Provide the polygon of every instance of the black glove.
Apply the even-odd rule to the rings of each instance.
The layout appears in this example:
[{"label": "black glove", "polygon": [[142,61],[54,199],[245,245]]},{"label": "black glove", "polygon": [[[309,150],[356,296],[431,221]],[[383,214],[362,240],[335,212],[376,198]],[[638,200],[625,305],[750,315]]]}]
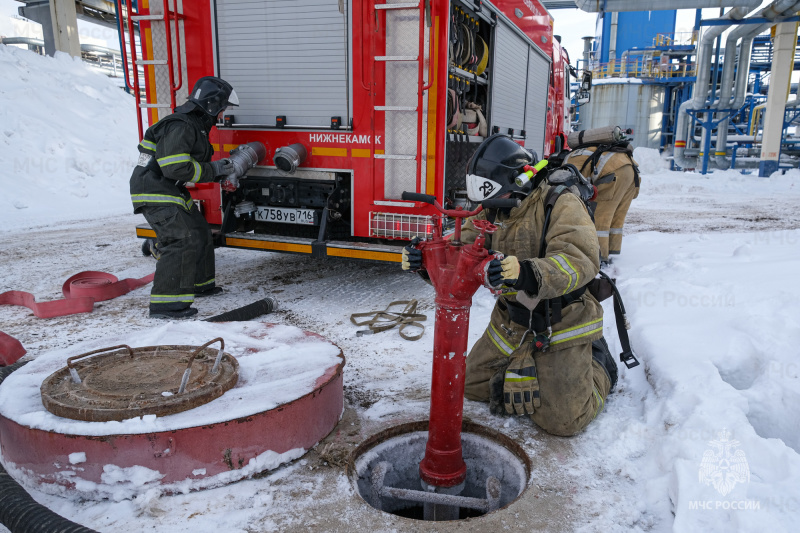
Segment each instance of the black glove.
[{"label": "black glove", "polygon": [[539,290],[539,283],[533,271],[530,261],[523,261],[519,263],[518,278],[514,284],[514,289],[523,290],[534,296],[538,294]]},{"label": "black glove", "polygon": [[231,160],[227,158],[225,158],[215,161],[213,161],[210,163],[214,172],[214,177],[221,177],[228,176],[234,173],[236,169],[234,165]]},{"label": "black glove", "polygon": [[503,275],[502,258],[494,258],[487,265],[484,280],[485,285],[490,288],[495,288],[500,286],[503,279]]},{"label": "black glove", "polygon": [[507,256],[493,259],[487,264],[484,283],[491,288],[498,288],[504,284],[510,287],[518,280],[520,267],[518,259],[514,256]]},{"label": "black glove", "polygon": [[401,268],[406,271],[416,272],[422,268],[422,251],[414,247],[421,241],[418,237],[414,237],[410,243],[410,244],[403,248],[402,259]]},{"label": "black glove", "polygon": [[490,379],[489,384],[489,405],[490,413],[497,416],[506,416],[506,412],[504,398],[505,375],[507,369],[511,362],[510,358],[506,357],[505,358],[496,360],[489,364],[489,368],[495,369],[495,372]]}]

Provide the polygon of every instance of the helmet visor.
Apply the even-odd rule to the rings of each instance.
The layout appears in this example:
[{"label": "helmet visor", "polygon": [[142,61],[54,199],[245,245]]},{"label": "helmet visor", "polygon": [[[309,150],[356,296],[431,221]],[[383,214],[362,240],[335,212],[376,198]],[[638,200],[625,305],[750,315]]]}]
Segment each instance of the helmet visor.
[{"label": "helmet visor", "polygon": [[239,100],[235,90],[232,89],[229,96],[228,97],[228,105],[229,107],[234,106],[239,106]]}]

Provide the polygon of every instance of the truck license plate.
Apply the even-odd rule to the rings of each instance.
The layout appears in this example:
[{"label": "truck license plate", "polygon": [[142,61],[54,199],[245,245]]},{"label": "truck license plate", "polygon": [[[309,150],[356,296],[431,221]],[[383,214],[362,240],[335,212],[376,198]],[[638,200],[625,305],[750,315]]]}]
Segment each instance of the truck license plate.
[{"label": "truck license plate", "polygon": [[256,220],[268,222],[296,224],[314,225],[315,221],[314,210],[310,209],[269,207],[257,207]]}]

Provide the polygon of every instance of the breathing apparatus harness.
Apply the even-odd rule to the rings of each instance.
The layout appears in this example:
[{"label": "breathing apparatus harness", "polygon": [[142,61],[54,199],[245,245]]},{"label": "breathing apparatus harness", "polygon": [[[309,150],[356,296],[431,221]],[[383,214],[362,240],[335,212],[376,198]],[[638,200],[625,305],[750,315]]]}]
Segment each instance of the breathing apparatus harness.
[{"label": "breathing apparatus harness", "polygon": [[[600,159],[606,153],[624,153],[629,159],[634,172],[634,184],[637,189],[640,185],[640,180],[638,167],[633,161],[631,154],[632,151],[630,145],[627,141],[619,141],[605,144],[592,144],[588,143],[577,146],[574,151],[582,149],[594,149],[593,154],[587,158],[581,166],[580,171],[583,172],[587,165],[590,165],[591,173],[594,174]],[[604,178],[594,182],[596,184],[605,183]]]},{"label": "breathing apparatus harness", "polygon": [[[619,358],[630,369],[640,364],[631,346],[627,332],[630,326],[621,297],[613,279],[600,270],[600,278],[596,278],[587,284],[563,296],[542,300],[532,310],[520,303],[499,299],[498,304],[503,310],[507,310],[512,321],[527,327],[529,332],[534,333],[533,350],[545,352],[549,347],[553,324],[562,321],[562,309],[580,299],[587,290],[600,302],[613,295],[616,326],[622,349]],[[568,164],[559,167],[546,174],[542,173],[538,176],[534,188],[545,178],[551,186],[545,199],[545,217],[540,240],[538,258],[544,258],[546,254],[546,238],[553,208],[558,199],[567,192],[573,193],[583,201],[592,217],[596,203],[592,201],[597,193],[596,187],[583,176],[574,165]]]}]

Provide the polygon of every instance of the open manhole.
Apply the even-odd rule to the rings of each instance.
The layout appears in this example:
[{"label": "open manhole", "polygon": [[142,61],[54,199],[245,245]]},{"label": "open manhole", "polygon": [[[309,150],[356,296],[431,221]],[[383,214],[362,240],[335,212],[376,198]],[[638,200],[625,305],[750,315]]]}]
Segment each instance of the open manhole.
[{"label": "open manhole", "polygon": [[530,459],[521,447],[509,438],[489,428],[468,422],[463,423],[461,436],[463,458],[467,466],[466,479],[461,486],[451,489],[433,491],[432,487],[426,487],[420,478],[419,463],[423,459],[428,438],[428,421],[399,425],[375,435],[364,442],[352,453],[348,469],[348,474],[359,495],[372,507],[391,514],[419,520],[452,520],[472,518],[506,507],[521,496],[527,485],[531,470]]},{"label": "open manhole", "polygon": [[[42,402],[47,410],[58,416],[85,421],[119,421],[150,414],[163,416],[188,410],[216,399],[236,385],[238,378],[238,363],[232,355],[224,352],[224,340],[217,338],[201,346],[156,346],[133,348],[123,345],[97,350],[69,358],[65,367],[47,377],[41,385]],[[209,346],[218,342],[218,349]]]}]

